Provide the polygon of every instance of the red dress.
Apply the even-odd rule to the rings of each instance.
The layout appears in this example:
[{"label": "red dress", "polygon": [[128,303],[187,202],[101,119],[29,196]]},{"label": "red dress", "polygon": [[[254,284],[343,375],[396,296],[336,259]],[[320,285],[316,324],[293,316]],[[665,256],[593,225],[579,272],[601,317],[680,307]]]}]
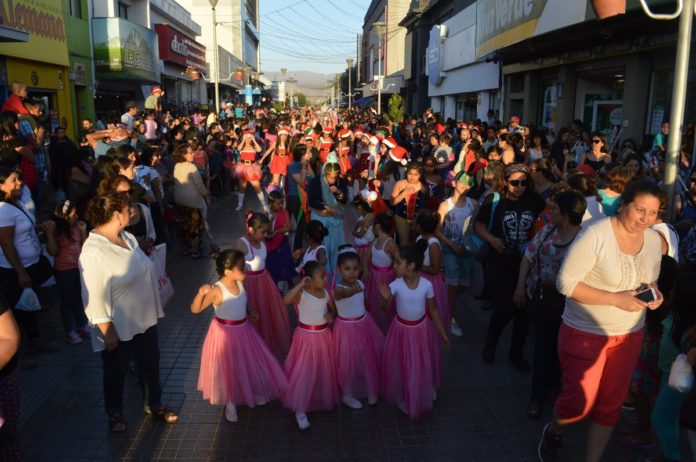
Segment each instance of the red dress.
[{"label": "red dress", "polygon": [[350,147],[342,147],[339,153],[339,165],[341,169],[341,175],[345,177],[352,167],[350,161],[349,155],[350,151]]},{"label": "red dress", "polygon": [[321,138],[320,151],[320,157],[322,164],[325,163],[329,153],[331,152],[331,149],[333,145],[333,141],[331,139],[327,140],[325,138]]},{"label": "red dress", "polygon": [[287,169],[290,162],[290,158],[287,149],[284,147],[277,147],[272,155],[270,166],[270,170],[272,174],[277,175],[287,175]]}]

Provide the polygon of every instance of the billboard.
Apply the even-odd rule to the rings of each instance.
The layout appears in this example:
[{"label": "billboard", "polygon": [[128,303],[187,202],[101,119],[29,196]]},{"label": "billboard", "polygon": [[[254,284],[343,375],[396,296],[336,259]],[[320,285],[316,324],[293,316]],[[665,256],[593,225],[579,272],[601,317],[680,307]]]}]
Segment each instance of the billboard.
[{"label": "billboard", "polygon": [[156,24],[155,29],[158,37],[159,47],[159,55],[160,59],[178,64],[184,67],[191,68],[203,72],[207,72],[206,51],[205,46],[186,36],[170,26],[166,24]]},{"label": "billboard", "polygon": [[102,79],[146,81],[147,82],[160,83],[159,60],[157,34],[153,31],[144,27],[116,17],[107,18],[92,18],[94,42],[94,57],[97,77]]}]

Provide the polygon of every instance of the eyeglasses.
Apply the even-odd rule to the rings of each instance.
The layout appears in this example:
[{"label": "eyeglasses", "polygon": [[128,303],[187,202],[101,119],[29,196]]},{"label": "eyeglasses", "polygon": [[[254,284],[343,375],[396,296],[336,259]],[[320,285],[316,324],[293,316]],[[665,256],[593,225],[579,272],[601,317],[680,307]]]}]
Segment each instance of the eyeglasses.
[{"label": "eyeglasses", "polygon": [[600,139],[593,139],[592,141],[594,144],[598,144],[602,142]]},{"label": "eyeglasses", "polygon": [[529,183],[529,181],[527,180],[508,180],[508,182],[511,186],[516,187],[527,187]]}]

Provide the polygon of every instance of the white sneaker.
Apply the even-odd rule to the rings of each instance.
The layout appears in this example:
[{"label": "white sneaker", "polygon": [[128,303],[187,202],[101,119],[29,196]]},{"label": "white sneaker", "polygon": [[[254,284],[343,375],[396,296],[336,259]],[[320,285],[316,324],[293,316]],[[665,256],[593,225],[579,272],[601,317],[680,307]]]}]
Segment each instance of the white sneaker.
[{"label": "white sneaker", "polygon": [[362,409],[363,406],[361,402],[355,398],[351,396],[347,395],[344,394],[342,397],[342,401],[344,404],[352,409],[359,410],[357,409]]},{"label": "white sneaker", "polygon": [[376,405],[378,401],[378,397],[376,396],[372,396],[374,397],[368,397],[368,404],[371,406]]},{"label": "white sneaker", "polygon": [[310,423],[305,413],[303,412],[296,412],[296,419],[298,426],[299,430],[303,431],[309,428],[310,427]]},{"label": "white sneaker", "polygon": [[74,330],[71,331],[65,334],[65,341],[70,344],[78,344],[82,343],[82,339],[78,333]]},{"label": "white sneaker", "polygon": [[456,322],[457,321],[453,319],[450,328],[450,332],[453,336],[457,337],[461,337],[463,336],[463,332]]},{"label": "white sneaker", "polygon": [[243,206],[245,195],[242,193],[237,193],[237,205],[235,210],[240,212]]},{"label": "white sneaker", "polygon": [[227,403],[225,407],[225,417],[228,422],[234,423],[238,422],[238,417],[236,407],[233,403]]}]

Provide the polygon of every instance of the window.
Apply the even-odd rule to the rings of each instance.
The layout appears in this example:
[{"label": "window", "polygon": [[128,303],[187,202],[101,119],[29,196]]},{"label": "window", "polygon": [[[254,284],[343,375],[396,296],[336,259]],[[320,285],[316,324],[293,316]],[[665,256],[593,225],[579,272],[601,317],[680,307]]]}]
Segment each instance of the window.
[{"label": "window", "polygon": [[257,27],[256,14],[256,0],[245,0],[244,5],[247,18],[255,28]]},{"label": "window", "polygon": [[70,15],[77,18],[82,18],[82,0],[71,0],[69,1],[70,11]]},{"label": "window", "polygon": [[118,4],[118,17],[122,18],[123,19],[128,20],[128,6],[120,2]]}]

